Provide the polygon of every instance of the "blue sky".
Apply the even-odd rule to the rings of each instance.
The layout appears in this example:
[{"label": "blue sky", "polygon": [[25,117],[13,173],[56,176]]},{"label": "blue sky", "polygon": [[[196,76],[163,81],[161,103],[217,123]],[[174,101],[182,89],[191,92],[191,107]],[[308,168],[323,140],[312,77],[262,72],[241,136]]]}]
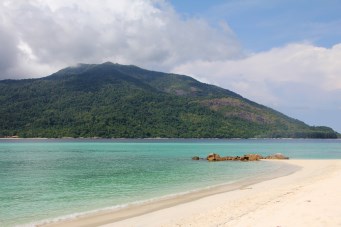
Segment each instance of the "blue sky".
[{"label": "blue sky", "polygon": [[249,0],[234,0],[190,1],[172,0],[170,1],[178,13],[188,17],[201,17],[207,19],[211,24],[216,24],[222,21],[226,21],[237,36],[245,48],[251,51],[258,51],[267,50],[277,46],[281,46],[293,42],[312,42],[319,46],[330,47],[341,41],[341,2],[338,0]]},{"label": "blue sky", "polygon": [[49,75],[62,68],[81,63],[102,63],[108,61],[124,64],[132,64],[148,69],[189,75],[203,82],[214,84],[233,91],[249,99],[270,107],[312,125],[327,125],[341,132],[341,45],[341,0],[213,0],[209,1],[159,0],[36,0],[25,1],[0,0],[0,79],[36,78]]}]

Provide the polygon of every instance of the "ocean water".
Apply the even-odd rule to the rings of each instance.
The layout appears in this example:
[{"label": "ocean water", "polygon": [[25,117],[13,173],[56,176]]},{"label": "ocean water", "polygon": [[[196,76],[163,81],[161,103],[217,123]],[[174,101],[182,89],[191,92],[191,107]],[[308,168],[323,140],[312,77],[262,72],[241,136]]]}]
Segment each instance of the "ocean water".
[{"label": "ocean water", "polygon": [[144,201],[169,195],[186,192],[216,185],[235,182],[250,176],[269,173],[279,168],[278,164],[270,162],[220,162],[212,163],[204,161],[191,161],[192,156],[206,157],[208,153],[214,152],[224,156],[229,155],[242,155],[248,153],[258,153],[264,155],[280,152],[292,158],[303,159],[329,159],[334,158],[341,159],[341,140],[335,140],[56,140],[0,140],[0,226],[13,226],[70,216],[79,213],[92,211],[110,207],[115,208],[138,201]]}]

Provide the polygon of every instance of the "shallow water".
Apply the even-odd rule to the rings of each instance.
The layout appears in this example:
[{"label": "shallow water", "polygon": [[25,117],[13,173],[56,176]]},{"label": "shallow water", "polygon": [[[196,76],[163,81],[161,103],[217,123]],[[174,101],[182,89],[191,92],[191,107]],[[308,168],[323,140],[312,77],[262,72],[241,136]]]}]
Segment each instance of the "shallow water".
[{"label": "shallow water", "polygon": [[204,157],[209,153],[214,152],[224,156],[229,155],[242,155],[248,153],[258,153],[265,155],[280,152],[292,158],[320,159],[325,158],[341,158],[341,140],[336,140],[0,140],[0,226],[10,226],[38,221],[81,212],[99,209],[106,207],[114,207],[129,203],[197,189],[219,184],[233,182],[250,176],[275,171],[278,167],[275,163],[267,162],[225,162],[211,163],[204,161],[192,161],[191,157],[197,155]]}]

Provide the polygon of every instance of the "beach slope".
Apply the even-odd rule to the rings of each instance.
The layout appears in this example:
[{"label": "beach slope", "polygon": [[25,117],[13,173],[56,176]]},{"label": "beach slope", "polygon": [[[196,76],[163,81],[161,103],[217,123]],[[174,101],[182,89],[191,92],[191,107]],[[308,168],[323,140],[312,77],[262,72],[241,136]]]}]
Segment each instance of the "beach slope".
[{"label": "beach slope", "polygon": [[127,226],[244,226],[260,226],[264,227],[269,226],[341,226],[341,160],[287,160],[283,162],[303,167],[293,174],[255,184],[241,189],[214,195],[186,203],[153,212],[136,217],[109,224],[102,225],[106,227]]}]

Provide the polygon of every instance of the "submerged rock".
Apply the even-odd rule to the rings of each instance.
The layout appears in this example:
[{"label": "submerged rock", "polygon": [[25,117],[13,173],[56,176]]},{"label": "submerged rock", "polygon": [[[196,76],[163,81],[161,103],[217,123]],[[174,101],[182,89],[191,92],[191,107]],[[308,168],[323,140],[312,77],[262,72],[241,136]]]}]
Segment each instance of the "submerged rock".
[{"label": "submerged rock", "polygon": [[235,156],[235,158],[234,156],[232,160],[237,161],[238,161],[242,158],[238,156]]},{"label": "submerged rock", "polygon": [[197,156],[195,156],[191,158],[193,159],[191,160],[199,160],[201,159]]},{"label": "submerged rock", "polygon": [[231,156],[224,156],[226,157],[221,157],[220,160],[223,161],[227,161],[234,160],[235,157]]}]

